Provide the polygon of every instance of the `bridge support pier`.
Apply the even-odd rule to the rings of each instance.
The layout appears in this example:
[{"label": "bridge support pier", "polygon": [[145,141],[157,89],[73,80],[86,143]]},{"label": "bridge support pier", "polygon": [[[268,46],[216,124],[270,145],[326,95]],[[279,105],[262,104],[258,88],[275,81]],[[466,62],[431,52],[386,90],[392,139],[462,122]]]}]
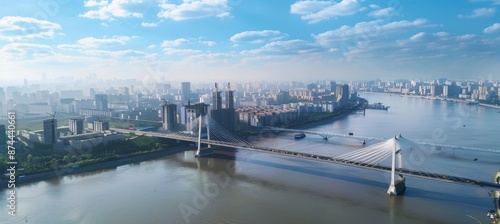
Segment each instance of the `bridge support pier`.
[{"label": "bridge support pier", "polygon": [[[490,217],[492,222],[490,223],[500,223],[500,218],[499,220],[500,214],[500,190],[492,190],[491,192],[491,196],[492,196],[495,209],[494,210],[490,210],[487,215]],[[494,183],[496,184],[500,184],[500,171],[497,171],[497,172],[493,180]]]},{"label": "bridge support pier", "polygon": [[201,138],[202,122],[202,117],[200,114],[199,119],[198,136],[198,146],[195,156],[198,157],[200,156],[201,148]]},{"label": "bridge support pier", "polygon": [[400,174],[399,173],[397,178],[397,180],[395,176],[396,174],[396,155],[398,155],[398,167],[400,171],[402,168],[402,158],[401,149],[398,150],[396,149],[397,145],[396,143],[398,139],[396,135],[394,138],[394,145],[392,154],[391,175],[391,179],[388,191],[386,192],[390,195],[399,195],[403,194],[406,188],[405,183],[405,178]]}]

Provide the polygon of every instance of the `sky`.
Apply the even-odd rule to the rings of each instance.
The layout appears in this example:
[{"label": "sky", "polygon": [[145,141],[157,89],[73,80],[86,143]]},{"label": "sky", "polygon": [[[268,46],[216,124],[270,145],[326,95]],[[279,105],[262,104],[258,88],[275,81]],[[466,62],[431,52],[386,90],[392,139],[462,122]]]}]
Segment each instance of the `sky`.
[{"label": "sky", "polygon": [[62,77],[83,77],[93,74],[105,78],[132,78],[148,82],[171,81],[209,81],[222,79],[231,81],[274,80],[341,80],[392,79],[402,78],[415,79],[451,78],[460,79],[500,79],[500,0],[335,0],[138,0],[39,0],[4,1],[0,10],[0,80],[5,83],[24,79],[35,80]]}]

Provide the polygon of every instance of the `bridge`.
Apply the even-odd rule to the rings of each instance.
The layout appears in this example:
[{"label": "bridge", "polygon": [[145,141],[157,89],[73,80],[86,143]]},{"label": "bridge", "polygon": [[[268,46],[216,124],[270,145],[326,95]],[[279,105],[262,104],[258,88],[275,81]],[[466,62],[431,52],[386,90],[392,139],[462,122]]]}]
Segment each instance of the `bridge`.
[{"label": "bridge", "polygon": [[[316,135],[320,136],[324,139],[327,140],[332,137],[349,138],[353,139],[360,140],[364,143],[371,140],[382,141],[387,140],[387,138],[382,138],[362,136],[358,136],[351,133],[347,134],[343,134],[327,132],[321,132],[309,130],[289,129],[285,128],[269,127],[263,127],[262,130],[265,131],[286,132],[301,133]],[[489,152],[496,153],[500,153],[500,149],[495,149],[475,147],[461,146],[442,144],[428,142],[418,141],[413,141],[418,145],[435,147],[437,149],[445,148],[452,149],[463,150],[474,151]]]},{"label": "bridge", "polygon": [[[204,156],[209,152],[211,146],[220,146],[268,153],[278,155],[297,158],[331,163],[340,165],[386,172],[390,173],[391,179],[387,193],[391,195],[398,195],[403,193],[405,189],[405,176],[410,176],[448,182],[459,183],[491,188],[500,189],[500,185],[492,182],[478,180],[440,172],[447,168],[431,161],[425,164],[421,167],[414,166],[409,159],[409,155],[413,152],[424,149],[421,146],[443,147],[455,149],[469,150],[496,153],[500,150],[435,144],[422,142],[417,142],[407,139],[400,135],[389,138],[380,138],[311,131],[294,129],[266,128],[263,130],[276,131],[284,131],[316,134],[321,136],[350,138],[364,141],[369,140],[378,140],[379,142],[348,153],[336,156],[328,156],[310,153],[298,152],[279,148],[259,146],[251,143],[233,133],[226,130],[209,116],[205,115],[197,118],[197,130],[177,132],[149,132],[124,129],[112,129],[122,133],[128,133],[133,132],[137,135],[143,135],[153,137],[173,139],[197,143],[198,148],[196,152],[196,156]],[[201,144],[207,145],[208,149],[202,149]],[[404,168],[402,164],[406,164]]]}]

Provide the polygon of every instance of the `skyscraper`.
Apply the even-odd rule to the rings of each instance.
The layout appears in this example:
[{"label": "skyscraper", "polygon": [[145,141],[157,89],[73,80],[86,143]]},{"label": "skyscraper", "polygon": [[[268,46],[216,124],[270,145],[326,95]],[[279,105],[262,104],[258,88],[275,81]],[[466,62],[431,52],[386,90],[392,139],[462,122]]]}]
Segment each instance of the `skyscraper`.
[{"label": "skyscraper", "polygon": [[217,110],[222,109],[222,100],[221,93],[218,89],[218,85],[219,84],[215,83],[215,90],[212,94],[213,102],[212,106],[212,110]]},{"label": "skyscraper", "polygon": [[108,110],[108,98],[107,94],[97,94],[95,95],[95,99],[96,109],[99,110]]},{"label": "skyscraper", "polygon": [[234,92],[230,87],[230,83],[228,83],[228,89],[226,93],[226,108],[234,108]]},{"label": "skyscraper", "polygon": [[176,126],[177,123],[176,118],[177,105],[173,104],[167,104],[166,100],[165,103],[162,107],[162,118],[163,128],[166,130],[171,131],[175,130]]},{"label": "skyscraper", "polygon": [[7,139],[6,130],[6,126],[2,124],[0,124],[0,146],[5,146],[6,144]]},{"label": "skyscraper", "polygon": [[83,134],[84,124],[84,122],[82,118],[72,118],[70,119],[69,120],[69,131],[74,135],[79,134]]},{"label": "skyscraper", "polygon": [[344,84],[343,86],[342,84],[341,100],[341,105],[344,106],[348,105],[349,101],[349,97],[350,95],[349,90],[349,86],[346,84]]},{"label": "skyscraper", "polygon": [[181,99],[182,101],[186,101],[190,99],[191,92],[190,87],[190,82],[182,82],[181,85]]},{"label": "skyscraper", "polygon": [[58,137],[57,134],[57,119],[53,118],[42,121],[43,122],[43,143],[52,145],[56,143]]},{"label": "skyscraper", "polygon": [[236,120],[235,119],[235,111],[233,106],[234,104],[234,99],[232,91],[229,93],[230,89],[228,85],[228,91],[226,94],[227,98],[226,99],[226,103],[227,107],[223,109],[221,105],[222,103],[221,97],[221,93],[218,89],[217,83],[215,86],[216,87],[214,92],[213,93],[213,106],[211,112],[211,117],[223,127],[228,130],[230,131],[234,131],[235,127]]},{"label": "skyscraper", "polygon": [[330,92],[332,93],[336,93],[337,85],[335,81],[331,81],[330,84]]}]

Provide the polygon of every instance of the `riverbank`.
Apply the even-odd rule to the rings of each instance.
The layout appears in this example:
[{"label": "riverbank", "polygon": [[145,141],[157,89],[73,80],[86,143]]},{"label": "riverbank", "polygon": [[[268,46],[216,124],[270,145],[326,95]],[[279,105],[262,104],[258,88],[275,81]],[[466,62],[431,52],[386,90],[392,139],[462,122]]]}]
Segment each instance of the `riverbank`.
[{"label": "riverbank", "polygon": [[[461,103],[469,103],[472,101],[469,101],[461,99],[457,99],[442,97],[436,97],[426,96],[407,94],[396,93],[382,92],[376,92],[362,91],[358,91],[361,93],[380,94],[382,94],[387,95],[387,94],[391,95],[393,94],[398,96],[405,97],[420,98],[432,100],[444,100],[452,102]],[[480,106],[498,109],[500,109],[500,105],[494,105],[482,103],[478,103],[475,101],[473,101],[474,103]]]},{"label": "riverbank", "polygon": [[359,103],[348,108],[344,109],[338,112],[334,112],[330,114],[326,117],[312,122],[308,122],[301,124],[293,124],[286,127],[286,128],[301,129],[305,129],[315,127],[322,124],[326,122],[332,122],[338,119],[343,118],[353,113],[357,113],[359,109],[365,107],[368,103],[368,101],[362,98],[359,99],[361,99]]},{"label": "riverbank", "polygon": [[487,104],[481,103],[479,103],[480,106],[489,107],[491,108],[500,109],[500,106]]},{"label": "riverbank", "polygon": [[[186,145],[173,147],[169,149],[164,150],[147,154],[135,155],[128,156],[114,160],[91,164],[74,168],[55,169],[51,171],[44,172],[25,175],[22,177],[17,177],[15,182],[17,186],[25,184],[49,179],[58,178],[69,175],[95,171],[113,168],[123,165],[140,162],[151,160],[170,155],[185,151],[192,149],[192,146],[190,146]],[[8,179],[2,178],[0,181],[0,189],[8,187]]]}]

